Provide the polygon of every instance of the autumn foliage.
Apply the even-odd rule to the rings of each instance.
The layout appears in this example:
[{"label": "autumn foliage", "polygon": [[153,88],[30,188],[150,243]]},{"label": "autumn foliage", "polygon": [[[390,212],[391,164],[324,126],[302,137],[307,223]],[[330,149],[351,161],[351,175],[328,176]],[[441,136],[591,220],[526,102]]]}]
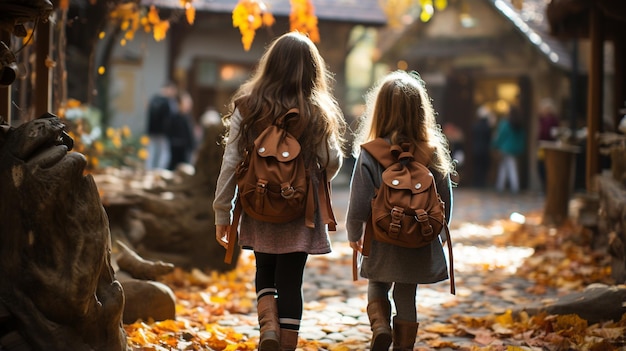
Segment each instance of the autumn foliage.
[{"label": "autumn foliage", "polygon": [[[524,303],[516,298],[543,299],[548,288],[566,291],[579,291],[591,283],[611,283],[606,260],[591,253],[588,247],[582,243],[585,233],[569,223],[556,231],[531,222],[538,222],[536,215],[528,216],[525,225],[506,220],[495,221],[489,226],[465,225],[455,230],[458,238],[455,259],[466,278],[473,276],[481,277],[481,285],[473,286],[463,282],[460,295],[464,295],[463,290],[475,289],[511,302],[515,305]],[[177,299],[176,321],[141,321],[125,326],[129,344],[133,349],[166,350],[255,350],[259,336],[239,334],[235,327],[247,326],[253,327],[257,324],[256,317],[254,285],[254,257],[246,251],[241,255],[237,270],[227,273],[176,270],[162,281],[174,289]],[[418,350],[452,349],[465,351],[600,350],[616,350],[625,343],[626,315],[620,320],[593,325],[577,315],[549,315],[543,312],[535,315],[509,309],[490,313],[485,309],[472,307],[473,311],[452,314],[445,322],[421,321],[418,337]],[[305,351],[323,350],[342,351],[367,349],[369,340],[350,338],[332,343],[300,338],[298,348]],[[501,257],[489,257],[482,252],[471,256],[471,251],[464,249],[463,242],[477,233],[490,231],[500,233],[491,236],[493,241],[487,243],[494,254],[501,248]],[[348,273],[350,258],[333,260],[324,255],[309,260],[307,270],[317,269],[326,274],[342,269],[337,265],[345,265]],[[428,309],[453,309],[463,300],[459,297],[450,297],[435,306],[423,306],[424,291],[431,288],[423,286],[419,292],[420,313],[429,316]],[[534,253],[526,257],[515,272],[510,272],[508,247],[533,248]],[[513,276],[530,281],[535,286],[527,291],[504,292],[500,287]],[[337,253],[351,252],[346,242],[336,242],[332,245]],[[343,303],[329,294],[329,300],[324,300],[324,293],[320,293],[319,306],[329,303]],[[479,307],[487,301],[469,301]],[[237,322],[232,327],[223,323],[228,320]],[[465,340],[463,347],[458,340]],[[346,272],[345,279],[351,279]]]},{"label": "autumn foliage", "polygon": [[292,9],[290,15],[290,30],[308,34],[310,39],[314,42],[320,42],[320,37],[318,27],[318,19],[315,14],[315,9],[310,0],[290,0]]},{"label": "autumn foliage", "polygon": [[259,0],[240,0],[232,12],[232,22],[234,27],[239,28],[242,38],[241,40],[245,50],[248,51],[250,48],[255,36],[256,30],[263,26],[270,26],[274,24],[275,20],[273,16],[269,11],[267,5],[263,2]]},{"label": "autumn foliage", "polygon": [[[125,45],[128,41],[133,39],[137,30],[141,28],[148,33],[153,33],[154,40],[159,41],[164,39],[170,27],[170,19],[161,19],[158,9],[153,5],[146,8],[134,2],[118,4],[110,14],[110,18],[119,22],[124,35],[121,44]],[[241,41],[245,50],[249,50],[255,37],[256,32],[259,28],[273,26],[275,19],[268,5],[262,0],[239,0],[232,12],[232,21],[233,27],[238,28],[241,34]],[[311,0],[290,0],[291,10],[289,17],[290,23],[290,30],[308,34],[315,43],[320,41],[318,26],[318,20],[315,14],[315,10]],[[196,18],[196,10],[193,4],[193,0],[179,0],[181,8],[184,12],[185,18],[190,25],[194,23]]]}]

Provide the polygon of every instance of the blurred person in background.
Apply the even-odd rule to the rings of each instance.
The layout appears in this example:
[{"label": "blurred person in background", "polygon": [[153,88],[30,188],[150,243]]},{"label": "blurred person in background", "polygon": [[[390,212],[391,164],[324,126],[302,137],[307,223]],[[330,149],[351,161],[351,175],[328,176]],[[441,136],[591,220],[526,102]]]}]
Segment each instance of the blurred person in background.
[{"label": "blurred person in background", "polygon": [[472,185],[478,188],[483,188],[486,186],[491,164],[491,153],[492,131],[492,126],[495,121],[495,117],[491,111],[486,105],[481,105],[477,111],[477,117],[472,127],[472,151],[471,159],[473,171],[473,180]]},{"label": "blurred person in background", "polygon": [[[546,98],[540,102],[539,111],[539,119],[538,142],[547,141],[556,141],[555,133],[560,123],[553,100]],[[538,173],[542,188],[542,191],[545,191],[546,179],[545,154],[544,150],[540,147],[538,149],[537,164]]]},{"label": "blurred person in background", "polygon": [[170,149],[168,139],[166,132],[169,127],[169,124],[173,116],[178,111],[177,102],[178,88],[174,82],[170,81],[161,87],[159,93],[152,97],[148,105],[147,128],[147,134],[149,138],[148,151],[148,156],[146,164],[146,169],[150,170],[155,169],[163,169],[167,168],[170,161]]},{"label": "blurred person in background", "polygon": [[193,118],[192,114],[193,102],[189,93],[185,92],[181,92],[178,97],[178,102],[179,108],[177,113],[173,114],[166,133],[168,139],[170,150],[170,160],[168,166],[168,170],[174,170],[180,164],[190,164],[192,153],[196,146],[196,137],[193,128]]},{"label": "blurred person in background", "polygon": [[520,190],[518,165],[517,164],[517,159],[523,152],[525,148],[525,135],[521,113],[517,106],[511,106],[507,115],[503,116],[499,122],[496,129],[495,137],[493,141],[493,147],[498,151],[500,159],[498,167],[496,183],[496,190],[503,193],[508,182],[512,194],[517,194]]}]

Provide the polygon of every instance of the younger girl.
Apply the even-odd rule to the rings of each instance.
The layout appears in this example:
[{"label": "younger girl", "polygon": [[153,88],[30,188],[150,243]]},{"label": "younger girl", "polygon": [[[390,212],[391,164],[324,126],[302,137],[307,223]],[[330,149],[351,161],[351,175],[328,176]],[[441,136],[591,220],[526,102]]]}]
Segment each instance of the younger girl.
[{"label": "younger girl", "polygon": [[[262,126],[272,122],[294,107],[299,110],[298,123],[305,128],[299,139],[305,160],[311,164],[318,164],[329,180],[335,177],[342,163],[341,143],[344,126],[343,116],[329,86],[332,79],[319,52],[311,40],[305,35],[294,32],[283,35],[273,42],[262,57],[254,74],[234,95],[230,104],[230,112],[224,118],[230,125],[213,205],[215,213],[216,239],[220,245],[227,247],[226,235],[232,222],[232,205],[237,183],[235,172],[237,165],[241,163],[246,147],[254,140]],[[260,331],[259,351],[295,350],[303,309],[302,283],[304,267],[309,254],[325,254],[332,251],[326,225],[320,219],[320,214],[316,213],[315,226],[305,224],[305,216],[287,223],[276,224],[256,220],[244,214],[240,223],[238,243],[244,248],[254,250],[256,261],[256,276],[255,283]],[[311,179],[314,185],[325,186],[322,179]]]},{"label": "younger girl", "polygon": [[[431,160],[428,166],[435,178],[437,190],[445,204],[447,218],[449,222],[452,199],[450,176],[454,171],[446,139],[435,119],[435,114],[423,82],[417,73],[395,71],[385,76],[367,95],[367,108],[355,140],[354,154],[358,157],[353,171],[346,225],[348,238],[352,249],[362,252],[365,225],[371,212],[371,201],[381,182],[382,167],[366,150],[360,150],[360,145],[379,137],[385,138],[392,144],[411,142],[419,152]],[[387,350],[392,341],[394,350],[413,350],[417,333],[416,289],[418,284],[432,284],[448,278],[447,267],[441,241],[436,239],[429,245],[415,249],[401,247],[372,240],[369,256],[362,259],[360,276],[369,279],[367,311],[372,330],[371,351]],[[389,292],[392,288],[396,314],[393,319],[393,330],[390,325],[391,311]]]}]

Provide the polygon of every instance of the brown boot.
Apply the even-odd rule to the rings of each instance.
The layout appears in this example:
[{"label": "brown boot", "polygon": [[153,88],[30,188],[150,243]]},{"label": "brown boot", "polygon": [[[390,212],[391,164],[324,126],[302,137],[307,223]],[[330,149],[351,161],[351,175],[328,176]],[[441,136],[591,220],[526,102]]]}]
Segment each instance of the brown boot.
[{"label": "brown boot", "polygon": [[393,324],[393,351],[411,351],[414,349],[419,323],[415,322],[404,321],[394,317]]},{"label": "brown boot", "polygon": [[260,329],[259,351],[280,351],[280,346],[279,331],[280,329],[278,317],[278,312],[276,298],[272,295],[266,295],[258,299],[257,304],[258,317]]},{"label": "brown boot", "polygon": [[298,331],[282,328],[280,330],[280,351],[293,351],[297,348],[298,340]]},{"label": "brown boot", "polygon": [[390,325],[391,309],[389,300],[385,299],[380,299],[378,300],[374,300],[368,303],[367,310],[368,316],[370,321],[371,329],[373,333],[370,347],[371,351],[387,351],[392,341],[392,333]]}]

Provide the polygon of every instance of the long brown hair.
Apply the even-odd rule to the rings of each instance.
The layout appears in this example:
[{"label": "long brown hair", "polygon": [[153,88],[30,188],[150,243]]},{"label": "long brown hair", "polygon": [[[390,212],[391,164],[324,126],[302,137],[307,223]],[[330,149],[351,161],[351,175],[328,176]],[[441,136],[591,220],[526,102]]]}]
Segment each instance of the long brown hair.
[{"label": "long brown hair", "polygon": [[379,137],[389,138],[392,143],[411,142],[421,154],[422,158],[431,160],[430,166],[445,175],[453,174],[455,172],[448,146],[448,142],[439,125],[436,121],[435,113],[423,81],[416,72],[410,73],[399,70],[390,73],[383,77],[366,95],[366,111],[360,122],[354,144],[353,153],[358,156],[361,144]]},{"label": "long brown hair", "polygon": [[332,93],[330,85],[333,80],[332,74],[327,70],[326,65],[314,43],[306,35],[296,32],[290,32],[279,37],[273,41],[262,56],[252,77],[240,87],[231,99],[228,112],[224,118],[226,125],[236,109],[239,109],[243,116],[239,135],[231,137],[239,138],[238,145],[241,152],[250,144],[255,136],[255,123],[268,119],[272,122],[293,107],[297,107],[306,124],[306,131],[300,138],[302,149],[312,155],[328,139],[337,141],[342,145],[345,126],[343,115]]}]

